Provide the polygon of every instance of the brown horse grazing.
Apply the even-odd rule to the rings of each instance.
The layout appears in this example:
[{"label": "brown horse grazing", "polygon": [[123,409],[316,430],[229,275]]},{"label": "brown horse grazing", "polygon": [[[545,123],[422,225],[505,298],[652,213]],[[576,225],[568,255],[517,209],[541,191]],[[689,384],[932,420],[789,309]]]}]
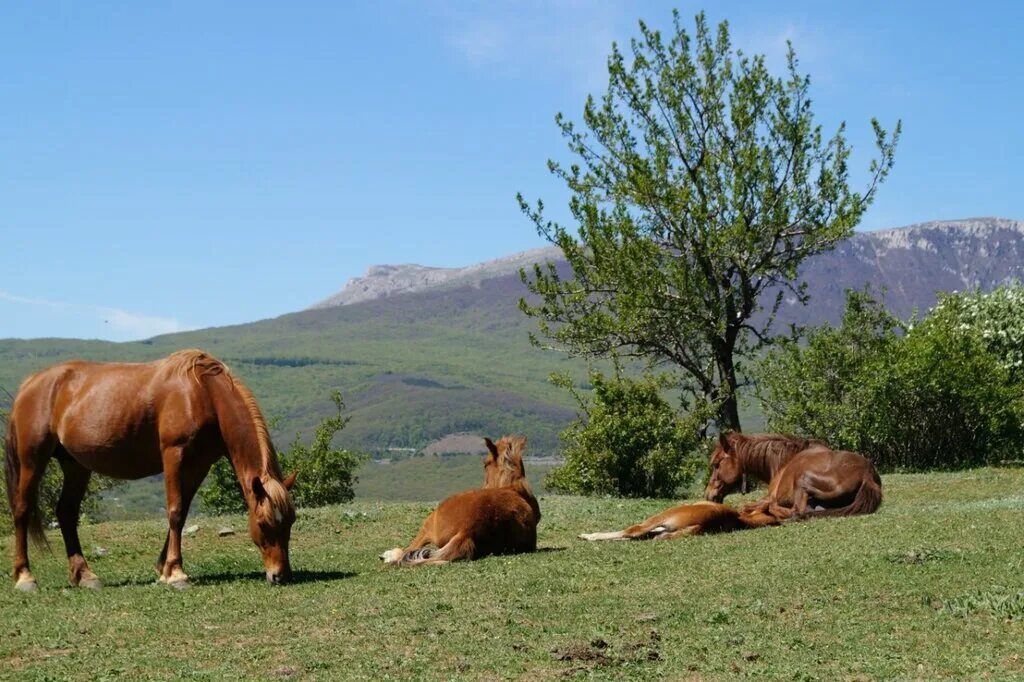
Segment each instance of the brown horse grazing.
[{"label": "brown horse grazing", "polygon": [[[408,547],[389,550],[379,557],[389,564],[403,566],[444,563],[462,559],[471,560],[490,555],[532,552],[536,550],[536,529],[541,515],[538,503],[526,480],[522,454],[526,444],[526,437],[506,436],[495,443],[485,438],[488,454],[484,462],[485,480],[483,489],[464,492],[448,497],[425,520],[419,533]],[[431,544],[440,549],[434,550],[427,548]]]},{"label": "brown horse grazing", "polygon": [[15,526],[14,579],[19,590],[32,590],[37,586],[28,565],[27,544],[28,531],[45,543],[37,507],[39,484],[49,459],[56,458],[63,471],[63,486],[56,512],[68,556],[70,583],[95,589],[101,584],[84,559],[77,529],[81,502],[92,472],[121,479],[135,479],[164,472],[169,530],[156,566],[160,581],[180,588],[189,586],[182,568],[181,533],[191,501],[213,462],[227,455],[235,471],[249,509],[249,533],[260,550],[269,583],[283,582],[291,578],[288,545],[295,513],[287,491],[294,482],[294,475],[283,481],[262,414],[252,394],[221,362],[199,350],[184,350],[152,363],[94,363],[78,361],[63,362],[28,377],[21,385],[11,411],[6,439],[7,490]]},{"label": "brown horse grazing", "polygon": [[726,495],[739,490],[747,476],[769,483],[788,461],[799,452],[811,448],[827,448],[827,444],[822,440],[801,438],[779,434],[765,433],[748,435],[736,432],[719,435],[719,442],[710,459],[710,474],[705,493],[705,500],[722,503]]},{"label": "brown horse grazing", "polygon": [[685,504],[668,509],[622,531],[581,534],[579,538],[590,541],[617,540],[642,540],[651,539],[660,540],[673,539],[681,536],[725,532],[777,524],[778,520],[767,513],[759,510],[748,514],[739,511],[727,505],[705,501]]},{"label": "brown horse grazing", "polygon": [[816,447],[801,452],[792,457],[772,479],[767,496],[758,502],[745,506],[744,514],[767,514],[780,520],[792,519],[796,520],[820,516],[845,516],[874,513],[882,502],[881,480],[872,462],[858,453],[832,450]]}]

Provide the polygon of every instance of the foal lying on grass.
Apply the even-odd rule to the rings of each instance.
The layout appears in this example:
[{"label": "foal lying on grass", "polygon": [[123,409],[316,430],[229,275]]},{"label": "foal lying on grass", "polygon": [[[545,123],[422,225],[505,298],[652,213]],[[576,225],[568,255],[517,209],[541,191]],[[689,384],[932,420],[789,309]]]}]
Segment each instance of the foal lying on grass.
[{"label": "foal lying on grass", "polygon": [[727,505],[704,501],[694,503],[684,504],[668,509],[622,531],[581,534],[580,538],[588,541],[611,540],[643,540],[647,539],[664,540],[690,535],[731,531],[778,524],[778,519],[764,512],[750,513],[741,512]]},{"label": "foal lying on grass", "polygon": [[[426,519],[418,535],[407,548],[396,548],[385,552],[379,557],[389,565],[414,566],[424,564],[440,564],[462,559],[470,560],[493,554],[507,554],[533,552],[536,548],[536,528],[540,518],[539,506],[527,483],[522,457],[526,444],[526,437],[506,436],[495,443],[488,439],[484,439],[489,452],[485,460],[485,480],[483,489],[468,491],[448,497]],[[433,545],[440,549],[432,549],[427,545]]]}]

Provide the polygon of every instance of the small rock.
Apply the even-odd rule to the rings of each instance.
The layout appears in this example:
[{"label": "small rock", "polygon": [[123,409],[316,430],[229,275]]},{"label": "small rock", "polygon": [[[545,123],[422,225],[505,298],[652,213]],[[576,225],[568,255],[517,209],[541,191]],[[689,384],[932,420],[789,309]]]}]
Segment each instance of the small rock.
[{"label": "small rock", "polygon": [[200,529],[200,525],[191,525],[184,529],[183,533],[185,536],[189,536],[193,535]]},{"label": "small rock", "polygon": [[94,549],[94,554],[97,556],[105,556],[108,552],[108,551],[105,547],[96,546]]},{"label": "small rock", "polygon": [[217,533],[219,537],[224,537],[234,535],[235,531],[229,527],[222,527],[218,529]]}]

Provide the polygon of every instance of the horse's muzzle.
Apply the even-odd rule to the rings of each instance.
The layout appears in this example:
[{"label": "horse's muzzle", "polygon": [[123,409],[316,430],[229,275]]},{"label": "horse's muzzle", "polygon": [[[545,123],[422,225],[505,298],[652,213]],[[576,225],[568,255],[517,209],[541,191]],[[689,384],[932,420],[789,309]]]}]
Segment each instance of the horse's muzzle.
[{"label": "horse's muzzle", "polygon": [[291,569],[287,568],[282,571],[276,572],[270,571],[266,571],[266,579],[269,584],[276,585],[284,584],[290,582],[292,578]]}]

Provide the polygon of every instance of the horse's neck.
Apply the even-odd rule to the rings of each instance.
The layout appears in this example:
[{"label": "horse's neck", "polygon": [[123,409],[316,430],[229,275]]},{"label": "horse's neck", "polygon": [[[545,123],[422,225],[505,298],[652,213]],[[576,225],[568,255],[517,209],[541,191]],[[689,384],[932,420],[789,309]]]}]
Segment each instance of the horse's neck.
[{"label": "horse's neck", "polygon": [[539,503],[525,479],[520,479],[514,483],[511,487],[529,504],[535,515],[536,519],[540,520],[540,514]]},{"label": "horse's neck", "polygon": [[269,469],[273,464],[270,455],[264,454],[253,417],[238,393],[234,389],[230,377],[222,375],[205,378],[205,382],[212,399],[216,411],[221,437],[224,443],[226,454],[244,490],[248,490],[253,477],[268,478],[272,473]]},{"label": "horse's neck", "polygon": [[762,481],[769,482],[785,462],[783,458],[778,457],[768,448],[747,448],[742,455],[743,473],[757,478]]}]

